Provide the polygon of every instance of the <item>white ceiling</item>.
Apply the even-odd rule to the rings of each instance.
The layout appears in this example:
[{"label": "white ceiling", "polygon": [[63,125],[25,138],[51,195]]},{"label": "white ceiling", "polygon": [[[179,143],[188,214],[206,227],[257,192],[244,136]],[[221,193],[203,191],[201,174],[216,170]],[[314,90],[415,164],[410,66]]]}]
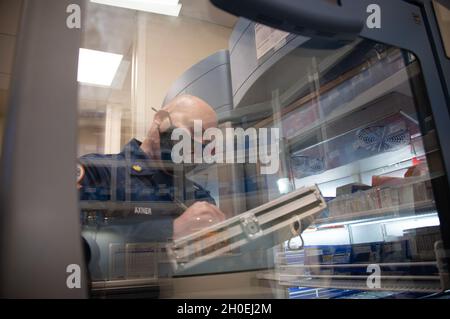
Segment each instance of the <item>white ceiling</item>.
[{"label": "white ceiling", "polygon": [[[88,2],[89,8],[88,20],[85,24],[86,29],[84,33],[83,47],[126,55],[129,52],[133,39],[132,35],[135,28],[135,15],[136,11],[132,10],[92,3]],[[180,0],[182,7],[180,16],[199,20],[231,28],[235,25],[237,18],[213,6],[209,0]]]},{"label": "white ceiling", "polygon": [[[93,49],[123,54],[125,56],[129,56],[133,38],[127,35],[133,34],[135,28],[133,16],[136,11],[105,6],[99,6],[95,4],[90,4],[91,6],[89,17],[90,21],[86,23],[86,31],[82,46]],[[0,115],[4,113],[6,106],[6,100],[8,93],[14,54],[14,49],[17,32],[22,0],[0,0],[0,111]],[[233,16],[216,8],[207,0],[180,0],[183,6],[180,15],[184,17],[191,18],[231,28],[233,27],[237,19]]]},{"label": "white ceiling", "polygon": [[[127,9],[109,6],[88,2],[88,21],[84,21],[85,29],[83,33],[83,40],[82,47],[124,55],[124,60],[131,60],[132,46],[136,29],[136,11]],[[180,14],[181,17],[199,20],[211,23],[225,27],[232,28],[236,22],[237,18],[225,12],[218,9],[211,4],[209,0],[180,0],[182,7]],[[106,101],[111,99],[110,90],[103,88],[87,88],[81,85],[80,95],[82,99]],[[168,22],[178,18],[171,17],[167,17]]]}]

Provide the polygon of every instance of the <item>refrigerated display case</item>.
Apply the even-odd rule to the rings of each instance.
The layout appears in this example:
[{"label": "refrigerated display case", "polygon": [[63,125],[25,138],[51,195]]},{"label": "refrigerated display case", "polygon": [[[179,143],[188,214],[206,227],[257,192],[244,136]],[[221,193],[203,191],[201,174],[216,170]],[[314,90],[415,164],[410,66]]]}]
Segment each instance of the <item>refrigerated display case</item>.
[{"label": "refrigerated display case", "polygon": [[[446,272],[436,253],[441,244],[440,222],[434,194],[447,191],[438,187],[435,181],[445,177],[435,126],[424,83],[420,62],[413,53],[395,47],[360,38],[338,49],[327,49],[325,42],[302,39],[304,44],[283,52],[283,46],[249,72],[244,84],[248,89],[241,97],[236,109],[260,109],[273,110],[270,116],[255,112],[249,114],[250,120],[238,123],[247,127],[275,126],[282,130],[282,161],[285,165],[279,175],[262,177],[250,168],[246,170],[246,181],[260,199],[249,205],[259,205],[260,201],[272,200],[281,194],[280,182],[283,178],[292,190],[316,183],[327,200],[328,209],[297,237],[281,245],[275,254],[275,270],[258,275],[286,288],[287,296],[294,298],[309,298],[311,293],[317,298],[370,296],[363,291],[371,291],[370,297],[396,297],[408,292],[421,296],[441,291],[446,284]],[[367,282],[373,264],[381,271],[381,286],[373,290]],[[243,51],[251,50],[255,24],[247,21],[247,28],[241,41],[246,43]],[[235,50],[234,59],[248,59],[248,55]]]},{"label": "refrigerated display case", "polygon": [[[241,17],[225,30],[190,17],[166,18],[79,1],[86,21],[85,29],[67,30],[65,7],[74,1],[47,0],[53,10],[38,2],[26,0],[11,91],[12,112],[8,114],[2,154],[2,210],[1,291],[4,296],[199,298],[257,297],[288,298],[422,298],[447,296],[450,237],[449,173],[450,165],[449,64],[432,1],[378,1],[383,13],[382,29],[371,29],[360,21],[371,1],[298,1],[306,5],[293,8],[291,16],[269,17],[280,12],[267,10],[271,0],[250,10],[243,1],[229,9],[224,1],[211,1]],[[261,174],[262,163],[217,163],[192,169],[164,189],[156,189],[167,194],[190,185],[164,202],[130,200],[133,194],[144,191],[114,180],[110,189],[91,187],[90,196],[78,198],[81,186],[75,175],[75,165],[109,165],[117,172],[131,168],[133,176],[143,177],[153,167],[144,157],[136,164],[129,157],[127,142],[145,138],[152,113],[153,87],[160,89],[166,84],[165,96],[158,96],[163,105],[186,92],[207,101],[218,114],[219,128],[278,129],[281,138],[277,142],[279,165],[277,173]],[[202,243],[192,255],[202,261],[187,269],[173,268],[173,238],[155,240],[146,230],[162,231],[166,223],[157,224],[151,212],[173,220],[192,204],[198,191],[217,205],[227,218],[220,226],[182,239]],[[110,87],[75,82],[80,47],[123,56]],[[286,223],[284,217],[295,210],[282,200],[315,186],[321,191],[313,204],[301,202],[309,218],[293,220],[287,232],[279,233],[277,226]],[[216,247],[215,236],[227,235],[232,231],[245,240],[213,257],[204,258]],[[81,264],[82,290],[66,290],[66,265]],[[300,20],[292,26],[296,13],[308,13],[311,4],[320,21]],[[261,141],[250,134],[242,145],[248,156]],[[123,156],[112,163],[85,154],[118,154],[124,146]],[[257,236],[265,222],[276,231],[268,236]],[[36,280],[46,291],[33,290],[30,274],[41,274]],[[221,41],[202,47],[197,38],[212,42],[216,31]],[[188,57],[193,42],[199,47],[197,52]],[[37,258],[36,251],[46,252],[46,258]],[[161,41],[176,36],[177,43]],[[152,43],[165,43],[166,47],[152,47]],[[188,28],[194,35],[186,41]],[[157,82],[154,69],[161,73]],[[330,10],[320,16],[321,8]],[[54,43],[63,43],[57,51]],[[52,28],[58,22],[64,27]]]}]

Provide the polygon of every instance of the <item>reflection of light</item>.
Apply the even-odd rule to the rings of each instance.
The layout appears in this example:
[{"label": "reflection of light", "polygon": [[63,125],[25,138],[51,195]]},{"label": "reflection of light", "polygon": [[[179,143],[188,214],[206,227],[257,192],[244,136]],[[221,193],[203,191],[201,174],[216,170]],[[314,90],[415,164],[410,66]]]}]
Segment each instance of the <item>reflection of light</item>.
[{"label": "reflection of light", "polygon": [[[436,212],[427,214],[401,217],[397,217],[382,219],[370,219],[345,222],[331,223],[318,225],[315,229],[309,229],[302,233],[303,239],[306,246],[323,245],[338,245],[369,242],[363,239],[369,238],[371,231],[376,232],[382,226],[384,230],[384,236],[380,237],[378,241],[388,241],[390,237],[400,237],[404,236],[404,230],[413,229],[426,227],[439,226],[439,219]],[[364,229],[365,233],[358,239],[353,236],[350,242],[349,232],[355,237],[354,231],[360,226],[370,226]],[[354,230],[347,230],[348,227]],[[290,243],[295,244],[296,240]]]},{"label": "reflection of light", "polygon": [[79,51],[78,72],[78,82],[97,85],[107,86],[111,85],[123,57],[122,55],[99,51],[81,48]]},{"label": "reflection of light", "polygon": [[290,192],[291,190],[291,186],[290,182],[288,178],[282,178],[277,180],[277,184],[279,191],[280,194],[286,194]]},{"label": "reflection of light", "polygon": [[178,16],[182,5],[178,3],[178,0],[91,0],[91,2],[119,7],[141,11],[173,16]]},{"label": "reflection of light", "polygon": [[419,215],[401,217],[385,218],[381,219],[377,218],[369,218],[360,220],[356,220],[344,222],[326,223],[322,224],[318,226],[319,229],[336,228],[340,226],[347,225],[364,225],[386,223],[399,222],[405,225],[412,220],[414,221],[421,220],[422,223],[425,219],[426,221],[425,226],[435,226],[439,225],[439,219],[436,212],[432,212],[434,213],[430,213]]}]

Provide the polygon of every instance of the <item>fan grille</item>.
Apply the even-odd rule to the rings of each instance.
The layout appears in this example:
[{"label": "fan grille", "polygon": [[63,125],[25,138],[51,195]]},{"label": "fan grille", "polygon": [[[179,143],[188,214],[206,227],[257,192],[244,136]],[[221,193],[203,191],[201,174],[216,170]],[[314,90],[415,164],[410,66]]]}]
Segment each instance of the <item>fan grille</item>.
[{"label": "fan grille", "polygon": [[388,132],[387,127],[383,126],[371,126],[360,130],[357,132],[358,146],[371,151],[381,152],[388,151],[393,151],[403,147],[410,144],[410,135],[407,129],[400,129],[394,132]]}]

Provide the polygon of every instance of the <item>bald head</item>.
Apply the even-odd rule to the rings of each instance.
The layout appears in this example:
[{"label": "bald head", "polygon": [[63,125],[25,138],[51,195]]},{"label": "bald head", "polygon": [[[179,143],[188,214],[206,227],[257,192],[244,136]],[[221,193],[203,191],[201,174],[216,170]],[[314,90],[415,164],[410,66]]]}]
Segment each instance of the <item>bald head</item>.
[{"label": "bald head", "polygon": [[185,94],[176,97],[167,104],[159,111],[155,115],[147,136],[140,147],[153,158],[158,158],[160,153],[160,149],[159,145],[160,141],[160,133],[165,132],[170,128],[173,127],[185,129],[191,133],[191,136],[194,136],[194,121],[202,120],[202,127],[203,131],[209,128],[217,127],[218,123],[216,113],[212,107],[205,101],[195,96]]},{"label": "bald head", "polygon": [[[202,120],[203,128],[206,129],[212,127],[217,127],[217,116],[215,110],[210,105],[200,98],[190,95],[181,95],[175,98],[162,108],[162,110],[168,112],[173,126],[180,128],[185,128],[192,131],[194,124],[194,120]],[[161,126],[161,130],[164,131],[167,125],[171,125],[169,119],[163,119]]]}]

